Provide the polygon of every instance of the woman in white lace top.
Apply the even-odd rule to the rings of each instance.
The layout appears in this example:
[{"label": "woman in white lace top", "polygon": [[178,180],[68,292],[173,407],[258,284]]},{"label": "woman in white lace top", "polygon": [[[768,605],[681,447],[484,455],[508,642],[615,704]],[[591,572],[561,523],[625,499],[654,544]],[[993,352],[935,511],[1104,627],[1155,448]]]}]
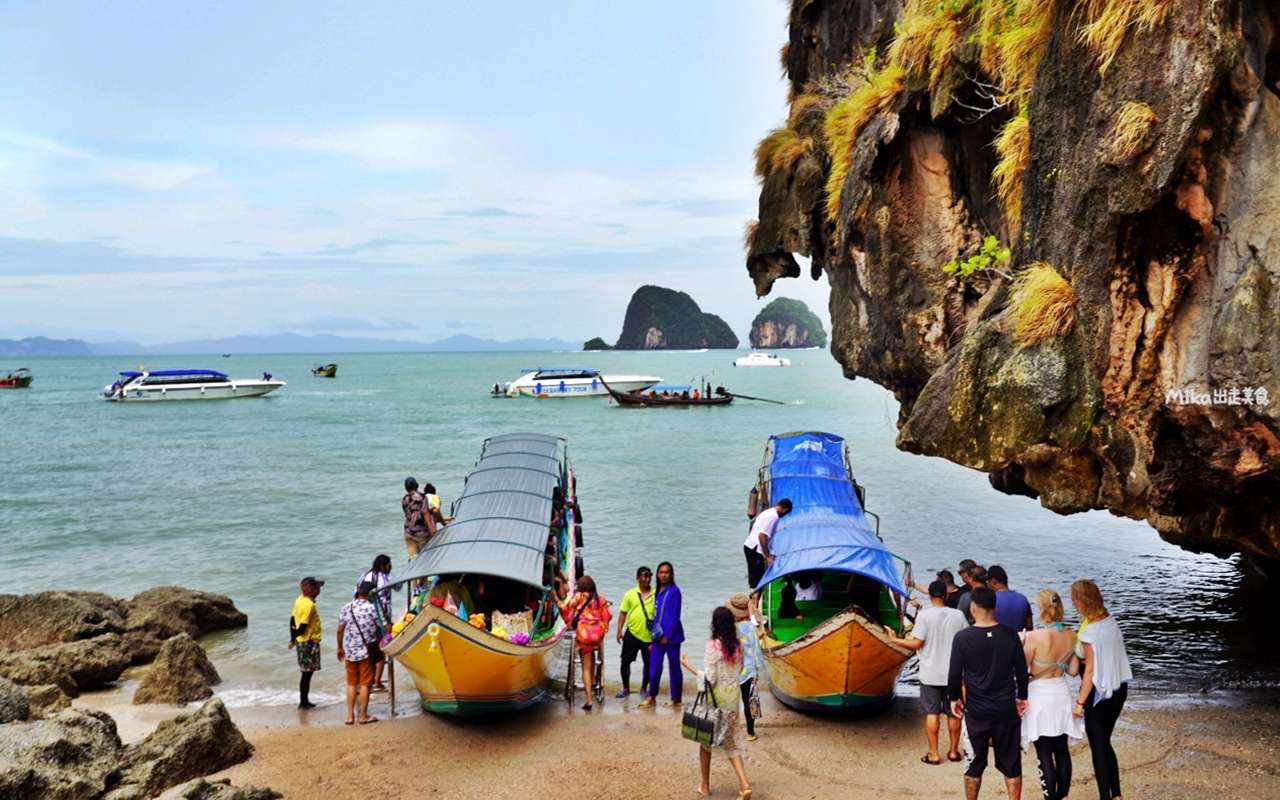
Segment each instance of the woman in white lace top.
[{"label": "woman in white lace top", "polygon": [[[700,689],[707,688],[716,708],[720,709],[725,719],[724,751],[737,775],[740,791],[738,800],[750,800],[752,792],[744,770],[742,755],[745,748],[740,721],[741,698],[739,686],[744,654],[738,638],[733,612],[722,606],[715,609],[712,615],[711,636],[704,653],[704,670],[696,670],[685,655],[680,656],[682,665],[697,676]],[[695,790],[703,796],[711,794],[710,781],[711,749],[703,744],[700,751],[701,785]]]}]

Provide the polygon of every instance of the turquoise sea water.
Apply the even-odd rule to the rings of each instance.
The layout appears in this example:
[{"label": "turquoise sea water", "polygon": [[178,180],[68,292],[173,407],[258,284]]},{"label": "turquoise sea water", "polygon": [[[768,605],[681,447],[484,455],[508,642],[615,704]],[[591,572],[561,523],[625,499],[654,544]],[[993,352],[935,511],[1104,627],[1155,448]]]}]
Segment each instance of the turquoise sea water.
[{"label": "turquoise sea water", "polygon": [[[486,436],[530,430],[566,437],[584,514],[587,570],[616,605],[639,565],[671,560],[686,599],[685,623],[694,653],[700,653],[712,608],[744,588],[745,503],[770,434],[814,428],[847,437],[855,471],[892,551],[912,561],[919,581],[966,558],[1007,567],[1014,588],[1032,596],[1044,587],[1065,591],[1075,578],[1095,578],[1126,632],[1140,692],[1280,687],[1280,625],[1264,608],[1258,582],[1230,560],[1191,554],[1163,542],[1148,525],[1098,512],[1060,518],[1029,499],[999,495],[980,473],[895,450],[897,404],[884,390],[866,381],[849,382],[826,351],[795,351],[790,369],[734,369],[732,353],[522,353],[345,355],[335,380],[312,378],[313,356],[149,357],[150,369],[211,366],[242,378],[271,372],[289,385],[264,399],[133,405],[102,402],[97,396],[119,370],[136,368],[136,359],[115,357],[26,359],[37,380],[30,390],[0,391],[0,425],[6,452],[0,474],[0,592],[25,593],[53,587],[98,590],[127,598],[152,585],[176,584],[230,595],[250,617],[249,628],[206,640],[225,681],[218,689],[231,705],[295,703],[297,672],[287,641],[287,621],[300,576],[314,574],[328,581],[319,602],[326,633],[325,666],[315,682],[319,694],[337,696],[342,673],[332,658],[336,618],[356,579],[380,552],[404,563],[399,501],[407,474],[435,484],[446,505],[456,498]],[[710,371],[733,392],[781,400],[782,406],[741,401],[723,409],[621,409],[601,399],[513,400],[489,398],[489,387],[538,366],[586,365],[609,372],[654,374],[676,383]],[[611,677],[617,679],[616,649],[607,652]]]}]

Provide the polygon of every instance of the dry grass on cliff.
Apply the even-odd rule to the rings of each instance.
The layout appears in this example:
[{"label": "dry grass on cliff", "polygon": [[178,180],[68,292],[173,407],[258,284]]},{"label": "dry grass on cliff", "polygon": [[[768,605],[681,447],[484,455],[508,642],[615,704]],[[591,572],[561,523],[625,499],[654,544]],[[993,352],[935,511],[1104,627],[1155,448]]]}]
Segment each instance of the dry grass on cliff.
[{"label": "dry grass on cliff", "polygon": [[917,0],[908,5],[904,12],[903,20],[896,27],[897,33],[887,52],[889,63],[904,68],[909,79],[918,80],[928,76],[929,89],[935,88],[954,59],[954,50],[961,37],[962,22],[966,22],[964,12],[946,4],[940,5]]},{"label": "dry grass on cliff", "polygon": [[831,103],[828,97],[818,93],[806,93],[798,96],[792,101],[787,126],[798,131],[808,122],[810,117],[819,117],[824,116]]},{"label": "dry grass on cliff", "polygon": [[1014,100],[1029,92],[1042,56],[1052,31],[1057,0],[989,0],[982,4],[977,36],[980,46],[979,60],[984,71],[999,84],[1007,100]]},{"label": "dry grass on cliff", "polygon": [[744,225],[743,242],[745,251],[749,254],[753,251],[757,234],[760,224],[758,220],[751,220]]},{"label": "dry grass on cliff", "polygon": [[1077,298],[1069,282],[1051,266],[1039,262],[1031,265],[1016,277],[1011,291],[1010,316],[1016,338],[1025,344],[1033,345],[1069,334],[1075,323]]},{"label": "dry grass on cliff", "polygon": [[1088,0],[1085,9],[1085,22],[1078,35],[1080,41],[1095,52],[1100,73],[1105,74],[1117,55],[1131,28],[1135,28],[1140,32],[1148,32],[1164,24],[1175,5],[1175,0]]},{"label": "dry grass on cliff", "polygon": [[1010,224],[1015,228],[1021,223],[1022,197],[1024,178],[1029,163],[1030,143],[1029,119],[1024,109],[1005,124],[994,143],[999,160],[992,173],[992,181]]},{"label": "dry grass on cliff", "polygon": [[755,174],[762,178],[773,172],[790,170],[799,159],[813,152],[813,140],[807,137],[801,137],[789,127],[781,127],[773,131],[758,144],[755,154]]},{"label": "dry grass on cliff", "polygon": [[1139,102],[1124,102],[1117,113],[1111,148],[1114,156],[1127,160],[1136,156],[1148,146],[1147,139],[1153,128],[1160,120],[1150,105]]},{"label": "dry grass on cliff", "polygon": [[896,103],[905,90],[906,72],[902,66],[890,65],[880,72],[871,75],[867,84],[833,106],[827,114],[824,126],[824,135],[832,164],[827,183],[826,215],[834,221],[838,215],[844,182],[852,160],[853,148],[866,125],[878,114],[888,110]]}]

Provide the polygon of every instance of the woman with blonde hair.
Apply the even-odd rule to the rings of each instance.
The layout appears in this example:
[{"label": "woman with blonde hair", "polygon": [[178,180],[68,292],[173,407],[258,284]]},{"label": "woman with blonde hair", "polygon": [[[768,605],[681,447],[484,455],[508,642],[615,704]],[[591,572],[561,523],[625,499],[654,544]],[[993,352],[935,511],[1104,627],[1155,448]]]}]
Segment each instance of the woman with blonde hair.
[{"label": "woman with blonde hair", "polygon": [[1078,674],[1079,662],[1075,653],[1076,635],[1063,626],[1064,610],[1060,596],[1053,589],[1045,589],[1036,598],[1043,627],[1024,634],[1024,650],[1030,677],[1026,712],[1022,721],[1022,747],[1025,752],[1034,745],[1037,756],[1042,790],[1046,800],[1060,800],[1068,796],[1072,773],[1068,739],[1076,743],[1084,737],[1084,723],[1073,715],[1072,696],[1065,676]]},{"label": "woman with blonde hair", "polygon": [[1089,741],[1100,800],[1122,800],[1117,758],[1110,739],[1126,698],[1128,682],[1133,678],[1121,631],[1115,619],[1108,613],[1097,585],[1092,580],[1079,580],[1071,586],[1071,602],[1082,619],[1075,651],[1082,664],[1082,681],[1073,713],[1077,719],[1083,717],[1087,737]]}]

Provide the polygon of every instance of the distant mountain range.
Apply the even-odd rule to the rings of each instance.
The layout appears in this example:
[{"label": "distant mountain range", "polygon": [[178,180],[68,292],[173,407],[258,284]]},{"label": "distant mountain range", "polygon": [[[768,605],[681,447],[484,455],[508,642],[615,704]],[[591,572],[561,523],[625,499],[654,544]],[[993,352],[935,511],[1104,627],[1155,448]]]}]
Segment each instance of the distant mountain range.
[{"label": "distant mountain range", "polygon": [[56,340],[43,337],[33,337],[20,340],[0,339],[0,357],[125,355],[277,354],[317,354],[407,352],[460,352],[578,350],[582,344],[555,339],[521,339],[510,341],[483,339],[461,334],[433,342],[420,342],[367,338],[343,337],[325,334],[311,336],[284,333],[264,336],[241,336],[211,340],[197,340],[147,346],[132,342],[89,343],[78,339]]}]

